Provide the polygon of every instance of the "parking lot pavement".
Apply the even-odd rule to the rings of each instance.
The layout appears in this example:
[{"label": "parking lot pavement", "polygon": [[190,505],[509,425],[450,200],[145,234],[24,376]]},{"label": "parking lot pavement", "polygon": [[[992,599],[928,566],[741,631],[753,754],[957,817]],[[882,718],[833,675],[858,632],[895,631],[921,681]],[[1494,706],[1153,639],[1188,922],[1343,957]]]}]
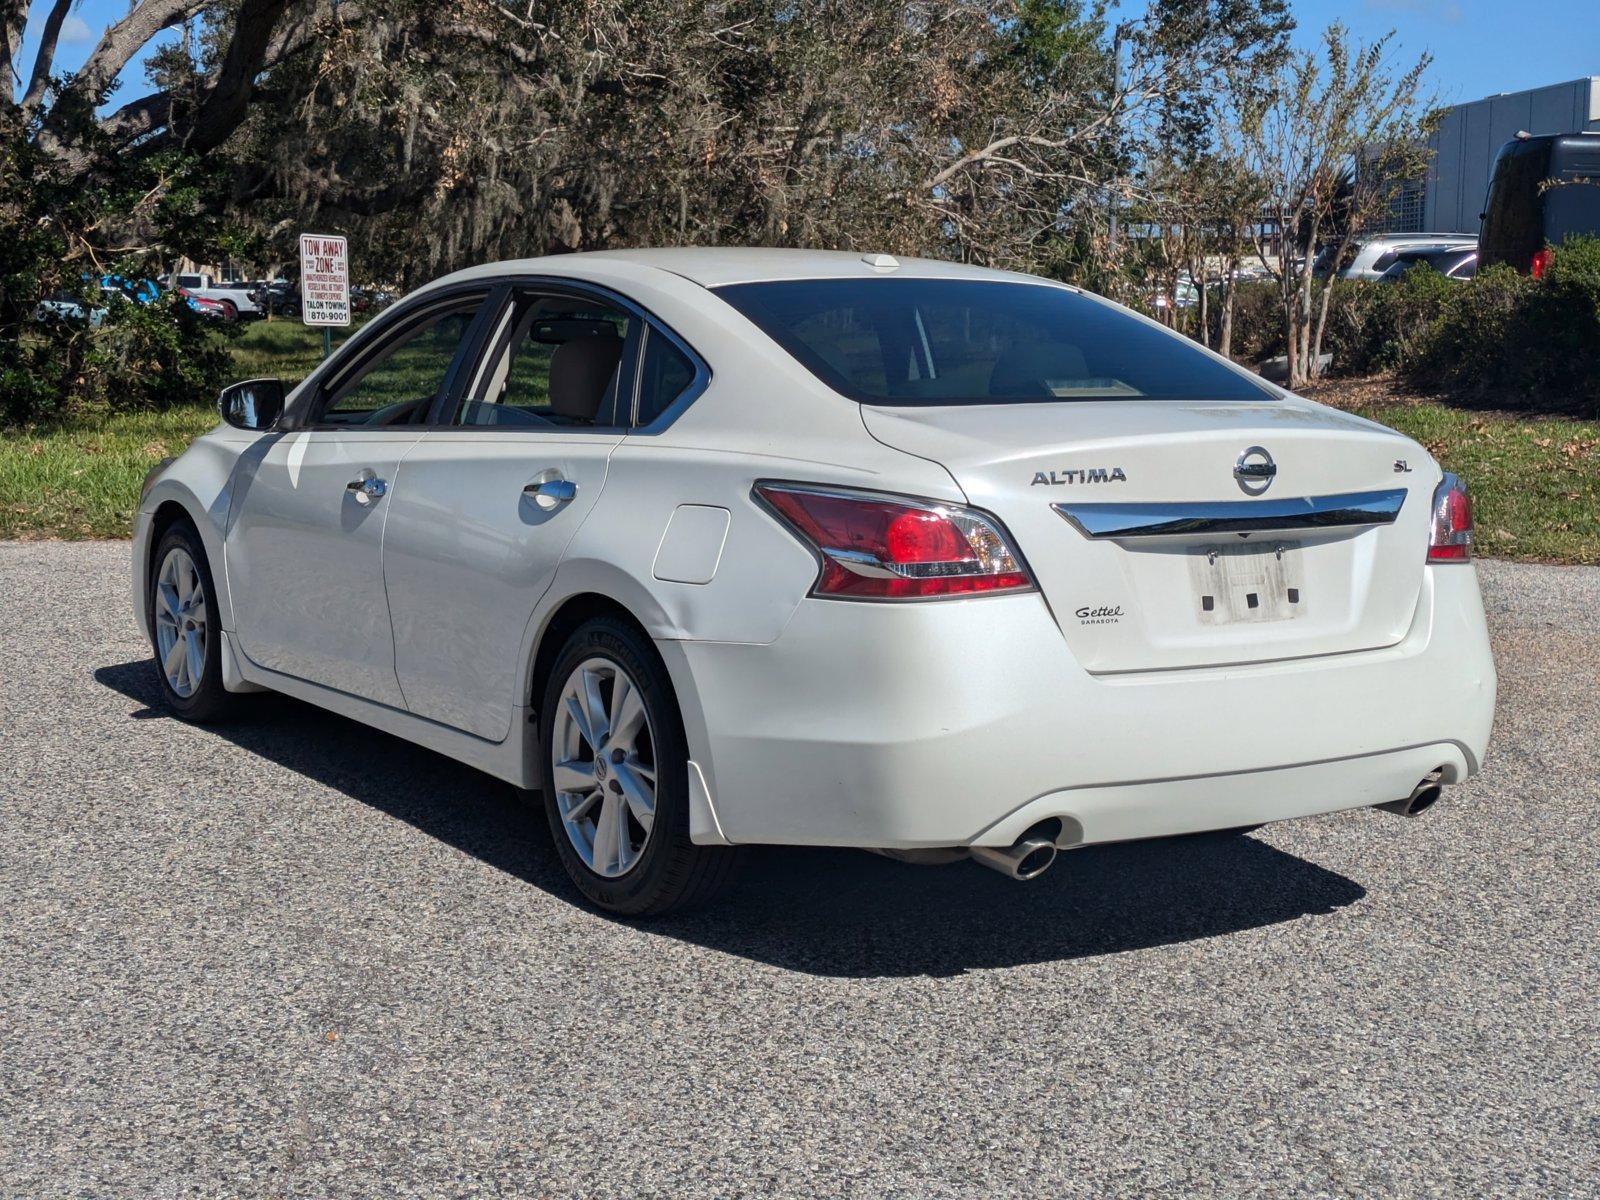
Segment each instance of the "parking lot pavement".
[{"label": "parking lot pavement", "polygon": [[1600,1192],[1600,569],[1482,565],[1502,683],[1490,770],[1416,822],[1367,811],[1273,827],[1242,838],[1201,837],[1076,851],[1031,886],[968,865],[926,870],[852,852],[758,850],[717,909],[639,928],[585,910],[561,875],[540,819],[511,789],[424,751],[289,701],[266,697],[251,723],[213,731],[166,718],[128,610],[122,544],[2,544],[0,556],[0,1197],[607,1195],[1065,1195],[1568,1196]]}]

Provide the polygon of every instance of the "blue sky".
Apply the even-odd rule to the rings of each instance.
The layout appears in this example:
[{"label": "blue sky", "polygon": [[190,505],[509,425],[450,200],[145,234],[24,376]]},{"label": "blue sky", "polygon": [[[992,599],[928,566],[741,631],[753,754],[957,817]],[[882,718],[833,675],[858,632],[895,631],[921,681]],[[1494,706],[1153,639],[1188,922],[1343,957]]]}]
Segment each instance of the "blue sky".
[{"label": "blue sky", "polygon": [[1451,104],[1600,74],[1600,27],[1596,23],[1596,0],[1289,0],[1298,23],[1297,42],[1314,46],[1322,29],[1338,19],[1359,37],[1369,41],[1392,29],[1396,32],[1396,64],[1410,65],[1424,50],[1432,53],[1435,60],[1427,79],[1441,104]]},{"label": "blue sky", "polygon": [[[1299,25],[1297,41],[1314,46],[1322,29],[1333,20],[1343,20],[1363,41],[1396,30],[1396,63],[1408,63],[1426,49],[1436,58],[1428,81],[1441,103],[1463,102],[1489,95],[1600,74],[1600,26],[1596,25],[1594,0],[1290,0]],[[80,0],[64,29],[57,57],[57,71],[80,64],[106,23],[128,12],[128,0]],[[121,100],[137,96],[144,83],[142,72],[135,68],[124,82]],[[35,28],[20,61],[31,70]],[[1139,0],[1123,0],[1122,9],[1142,8]],[[44,0],[34,0],[39,13],[48,7]]]}]

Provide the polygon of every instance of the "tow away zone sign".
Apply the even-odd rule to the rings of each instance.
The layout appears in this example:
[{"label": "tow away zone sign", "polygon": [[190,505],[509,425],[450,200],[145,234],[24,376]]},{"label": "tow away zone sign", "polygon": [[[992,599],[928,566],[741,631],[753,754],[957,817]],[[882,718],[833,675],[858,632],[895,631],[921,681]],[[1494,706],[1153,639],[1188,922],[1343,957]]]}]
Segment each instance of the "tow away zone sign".
[{"label": "tow away zone sign", "polygon": [[300,258],[303,325],[317,327],[347,327],[350,323],[347,241],[345,237],[303,233],[300,237]]}]

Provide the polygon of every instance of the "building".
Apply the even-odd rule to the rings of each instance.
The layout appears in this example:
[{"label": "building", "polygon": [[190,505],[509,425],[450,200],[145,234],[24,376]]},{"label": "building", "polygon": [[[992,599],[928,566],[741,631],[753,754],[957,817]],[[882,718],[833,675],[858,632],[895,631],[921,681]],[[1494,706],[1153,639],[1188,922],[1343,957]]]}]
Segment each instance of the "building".
[{"label": "building", "polygon": [[1476,235],[1495,156],[1501,147],[1520,133],[1543,134],[1600,131],[1600,75],[1520,92],[1505,93],[1450,108],[1428,142],[1433,153],[1419,205],[1404,204],[1405,213],[1394,213],[1390,227],[1398,231],[1460,232]]}]

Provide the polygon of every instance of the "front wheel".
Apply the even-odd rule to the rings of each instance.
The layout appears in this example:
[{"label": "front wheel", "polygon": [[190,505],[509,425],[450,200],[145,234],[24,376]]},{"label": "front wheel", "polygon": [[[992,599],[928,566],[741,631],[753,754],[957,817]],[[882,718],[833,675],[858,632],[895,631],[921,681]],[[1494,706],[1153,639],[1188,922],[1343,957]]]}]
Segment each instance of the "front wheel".
[{"label": "front wheel", "polygon": [[200,538],[190,525],[179,523],[167,530],[157,548],[149,595],[149,612],[159,685],[167,706],[181,719],[201,723],[221,720],[235,711],[239,698],[227,692],[222,682],[220,632],[213,581]]},{"label": "front wheel", "polygon": [[654,916],[707,901],[724,883],[735,860],[732,848],[696,846],[689,837],[688,758],[680,713],[664,666],[649,640],[627,623],[609,617],[587,621],[568,638],[547,680],[539,711],[544,806],[558,854],[567,872],[588,899],[605,910],[624,916]]}]

